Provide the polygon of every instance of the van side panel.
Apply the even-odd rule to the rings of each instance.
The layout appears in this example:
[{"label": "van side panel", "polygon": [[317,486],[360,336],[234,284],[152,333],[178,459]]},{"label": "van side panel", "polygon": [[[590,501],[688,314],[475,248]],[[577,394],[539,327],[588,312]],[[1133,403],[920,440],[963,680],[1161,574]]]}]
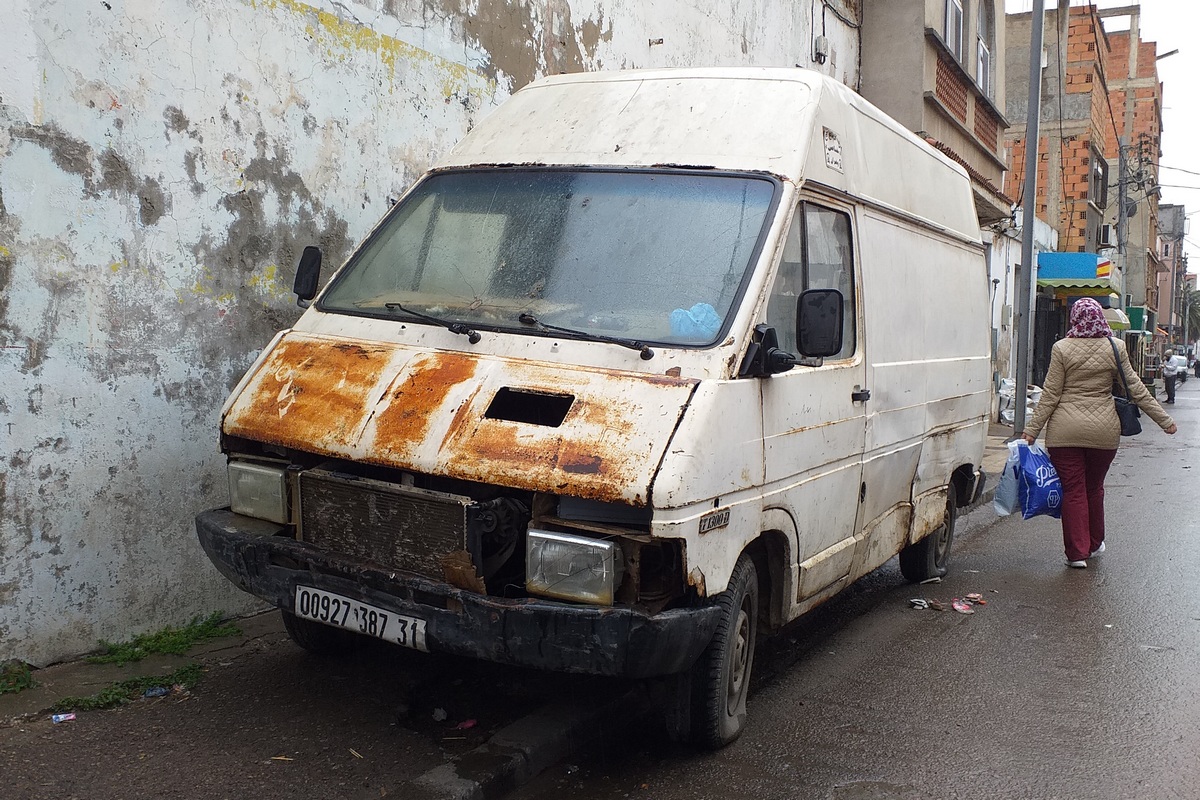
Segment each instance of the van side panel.
[{"label": "van side panel", "polygon": [[[990,392],[990,356],[985,327],[977,323],[989,313],[983,255],[978,248],[897,219],[879,210],[865,208],[861,216],[860,252],[864,277],[863,301],[866,318],[869,362],[867,382],[871,389],[864,475],[868,488],[863,517],[867,523],[897,503],[946,485],[954,469],[963,464],[978,465],[982,459]],[[934,302],[938,298],[953,298],[953,302]]]}]

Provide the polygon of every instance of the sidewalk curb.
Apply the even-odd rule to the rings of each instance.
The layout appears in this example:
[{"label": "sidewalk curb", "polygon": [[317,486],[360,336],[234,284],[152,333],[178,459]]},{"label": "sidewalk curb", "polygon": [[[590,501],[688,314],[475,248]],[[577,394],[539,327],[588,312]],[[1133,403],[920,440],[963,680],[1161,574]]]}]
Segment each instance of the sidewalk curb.
[{"label": "sidewalk curb", "polygon": [[548,707],[527,716],[496,732],[487,743],[398,787],[400,795],[415,800],[490,800],[518,788],[548,768],[562,761],[574,752],[580,752],[615,728],[628,726],[630,721],[648,712],[651,702],[643,689],[634,688],[603,704],[563,704]]}]

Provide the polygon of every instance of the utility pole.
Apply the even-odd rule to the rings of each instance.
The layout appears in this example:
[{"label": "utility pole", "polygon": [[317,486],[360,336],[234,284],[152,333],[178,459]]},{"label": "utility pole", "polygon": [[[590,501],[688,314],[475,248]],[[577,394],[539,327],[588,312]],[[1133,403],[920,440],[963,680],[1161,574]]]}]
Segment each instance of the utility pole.
[{"label": "utility pole", "polygon": [[[1016,313],[1017,355],[1015,382],[1014,437],[1019,436],[1025,427],[1027,392],[1029,380],[1029,345],[1031,337],[1031,317],[1030,310],[1035,265],[1034,238],[1041,97],[1041,63],[1043,46],[1044,0],[1034,0],[1031,21],[1028,111],[1025,136],[1025,155],[1021,260],[1017,267],[1015,276],[1017,308]],[[1064,4],[1060,3],[1060,15]]]},{"label": "utility pole", "polygon": [[1128,269],[1124,256],[1126,255],[1127,230],[1128,176],[1128,166],[1126,154],[1129,149],[1129,142],[1127,137],[1121,135],[1118,139],[1118,169],[1119,173],[1118,188],[1117,233],[1117,252],[1122,257],[1120,265],[1123,273]]}]

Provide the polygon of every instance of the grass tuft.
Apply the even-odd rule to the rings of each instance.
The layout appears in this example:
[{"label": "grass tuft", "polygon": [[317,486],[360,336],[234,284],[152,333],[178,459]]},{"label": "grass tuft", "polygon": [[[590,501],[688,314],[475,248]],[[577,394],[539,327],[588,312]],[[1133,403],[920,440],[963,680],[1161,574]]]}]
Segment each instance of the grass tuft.
[{"label": "grass tuft", "polygon": [[122,665],[140,660],[152,654],[163,654],[182,655],[192,646],[200,641],[227,636],[236,636],[242,631],[234,624],[222,624],[221,613],[215,612],[207,618],[196,617],[188,625],[178,628],[168,627],[154,633],[136,636],[128,642],[114,643],[101,640],[102,653],[86,658],[89,663]]},{"label": "grass tuft", "polygon": [[18,659],[0,663],[0,695],[19,692],[26,689],[32,688],[37,685],[32,675],[32,668]]},{"label": "grass tuft", "polygon": [[52,706],[53,712],[78,711],[90,711],[112,708],[135,699],[149,688],[179,686],[185,689],[190,689],[198,683],[203,673],[203,669],[200,664],[194,663],[183,666],[168,675],[154,676],[140,676],[113,683],[96,693],[85,697],[64,697]]}]

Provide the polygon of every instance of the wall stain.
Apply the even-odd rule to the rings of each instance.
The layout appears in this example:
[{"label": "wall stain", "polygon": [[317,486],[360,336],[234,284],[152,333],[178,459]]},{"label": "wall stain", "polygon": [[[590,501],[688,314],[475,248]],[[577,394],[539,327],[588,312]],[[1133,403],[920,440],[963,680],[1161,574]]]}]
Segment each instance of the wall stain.
[{"label": "wall stain", "polygon": [[[298,0],[251,0],[252,6],[283,10],[313,20],[306,26],[306,34],[329,55],[337,56],[336,50],[355,50],[373,54],[387,70],[393,86],[403,79],[406,64],[428,63],[444,78],[438,89],[444,98],[451,96],[459,89],[466,90],[470,71],[464,64],[443,58],[423,49],[377,31],[353,18],[347,19]],[[502,0],[491,0],[489,4],[503,6]]]},{"label": "wall stain", "polygon": [[[194,250],[198,262],[232,266],[237,272],[229,288],[234,291],[248,283],[255,272],[267,264],[288,265],[275,277],[289,285],[294,273],[294,266],[303,247],[312,244],[320,245],[329,264],[340,264],[352,247],[347,220],[337,215],[312,194],[299,173],[292,169],[288,152],[283,146],[275,145],[269,154],[265,135],[260,133],[256,141],[258,152],[241,170],[245,189],[221,198],[220,205],[235,217],[219,246],[206,236]],[[218,296],[226,284],[219,276],[211,290]],[[288,218],[289,209],[295,209],[293,218]],[[267,220],[276,217],[280,220],[272,224]]]},{"label": "wall stain", "polygon": [[547,10],[548,18],[543,43],[543,53],[546,74],[558,74],[585,71],[585,65],[582,51],[572,23],[570,6],[567,0],[547,0]]},{"label": "wall stain", "polygon": [[169,200],[163,191],[158,181],[152,178],[147,178],[142,185],[138,193],[139,205],[139,218],[142,224],[146,226],[154,225],[166,212],[169,204]]},{"label": "wall stain", "polygon": [[194,195],[199,196],[203,195],[207,188],[198,180],[197,173],[197,163],[199,158],[203,153],[198,147],[197,149],[187,151],[184,155],[184,167],[190,181],[189,187]]},{"label": "wall stain", "polygon": [[[482,65],[482,72],[494,82],[508,76],[510,91],[514,91],[537,77],[539,64],[537,22],[535,8],[542,5],[524,0],[479,0],[478,8],[463,20],[464,33],[477,43],[480,50],[488,55],[488,61]],[[459,2],[455,0],[434,0],[443,13],[452,17],[461,17],[463,13]]]},{"label": "wall stain", "polygon": [[90,192],[93,178],[93,150],[87,143],[73,137],[51,122],[40,126],[28,125],[16,126],[10,130],[13,137],[37,144],[47,151],[56,165],[65,172],[80,176],[84,179],[85,186]]},{"label": "wall stain", "polygon": [[165,214],[169,207],[169,199],[164,193],[159,182],[153,178],[140,179],[135,176],[127,161],[111,148],[106,148],[99,156],[101,181],[97,188],[117,194],[122,193],[137,197],[139,206],[139,220],[145,226],[153,225]]},{"label": "wall stain", "polygon": [[[0,347],[7,347],[20,339],[20,331],[7,321],[8,304],[9,304],[8,288],[11,281],[14,268],[14,258],[12,252],[7,246],[0,244]],[[2,198],[0,194],[0,239],[11,240],[9,229],[14,227],[4,211]]]},{"label": "wall stain", "polygon": [[127,162],[120,155],[110,148],[106,148],[101,154],[99,160],[101,179],[100,188],[107,190],[114,193],[123,192],[131,195],[137,192],[137,182]]},{"label": "wall stain", "polygon": [[190,122],[182,110],[175,106],[168,106],[163,113],[166,130],[165,135],[169,141],[171,132],[180,133],[184,133],[188,132]]}]

